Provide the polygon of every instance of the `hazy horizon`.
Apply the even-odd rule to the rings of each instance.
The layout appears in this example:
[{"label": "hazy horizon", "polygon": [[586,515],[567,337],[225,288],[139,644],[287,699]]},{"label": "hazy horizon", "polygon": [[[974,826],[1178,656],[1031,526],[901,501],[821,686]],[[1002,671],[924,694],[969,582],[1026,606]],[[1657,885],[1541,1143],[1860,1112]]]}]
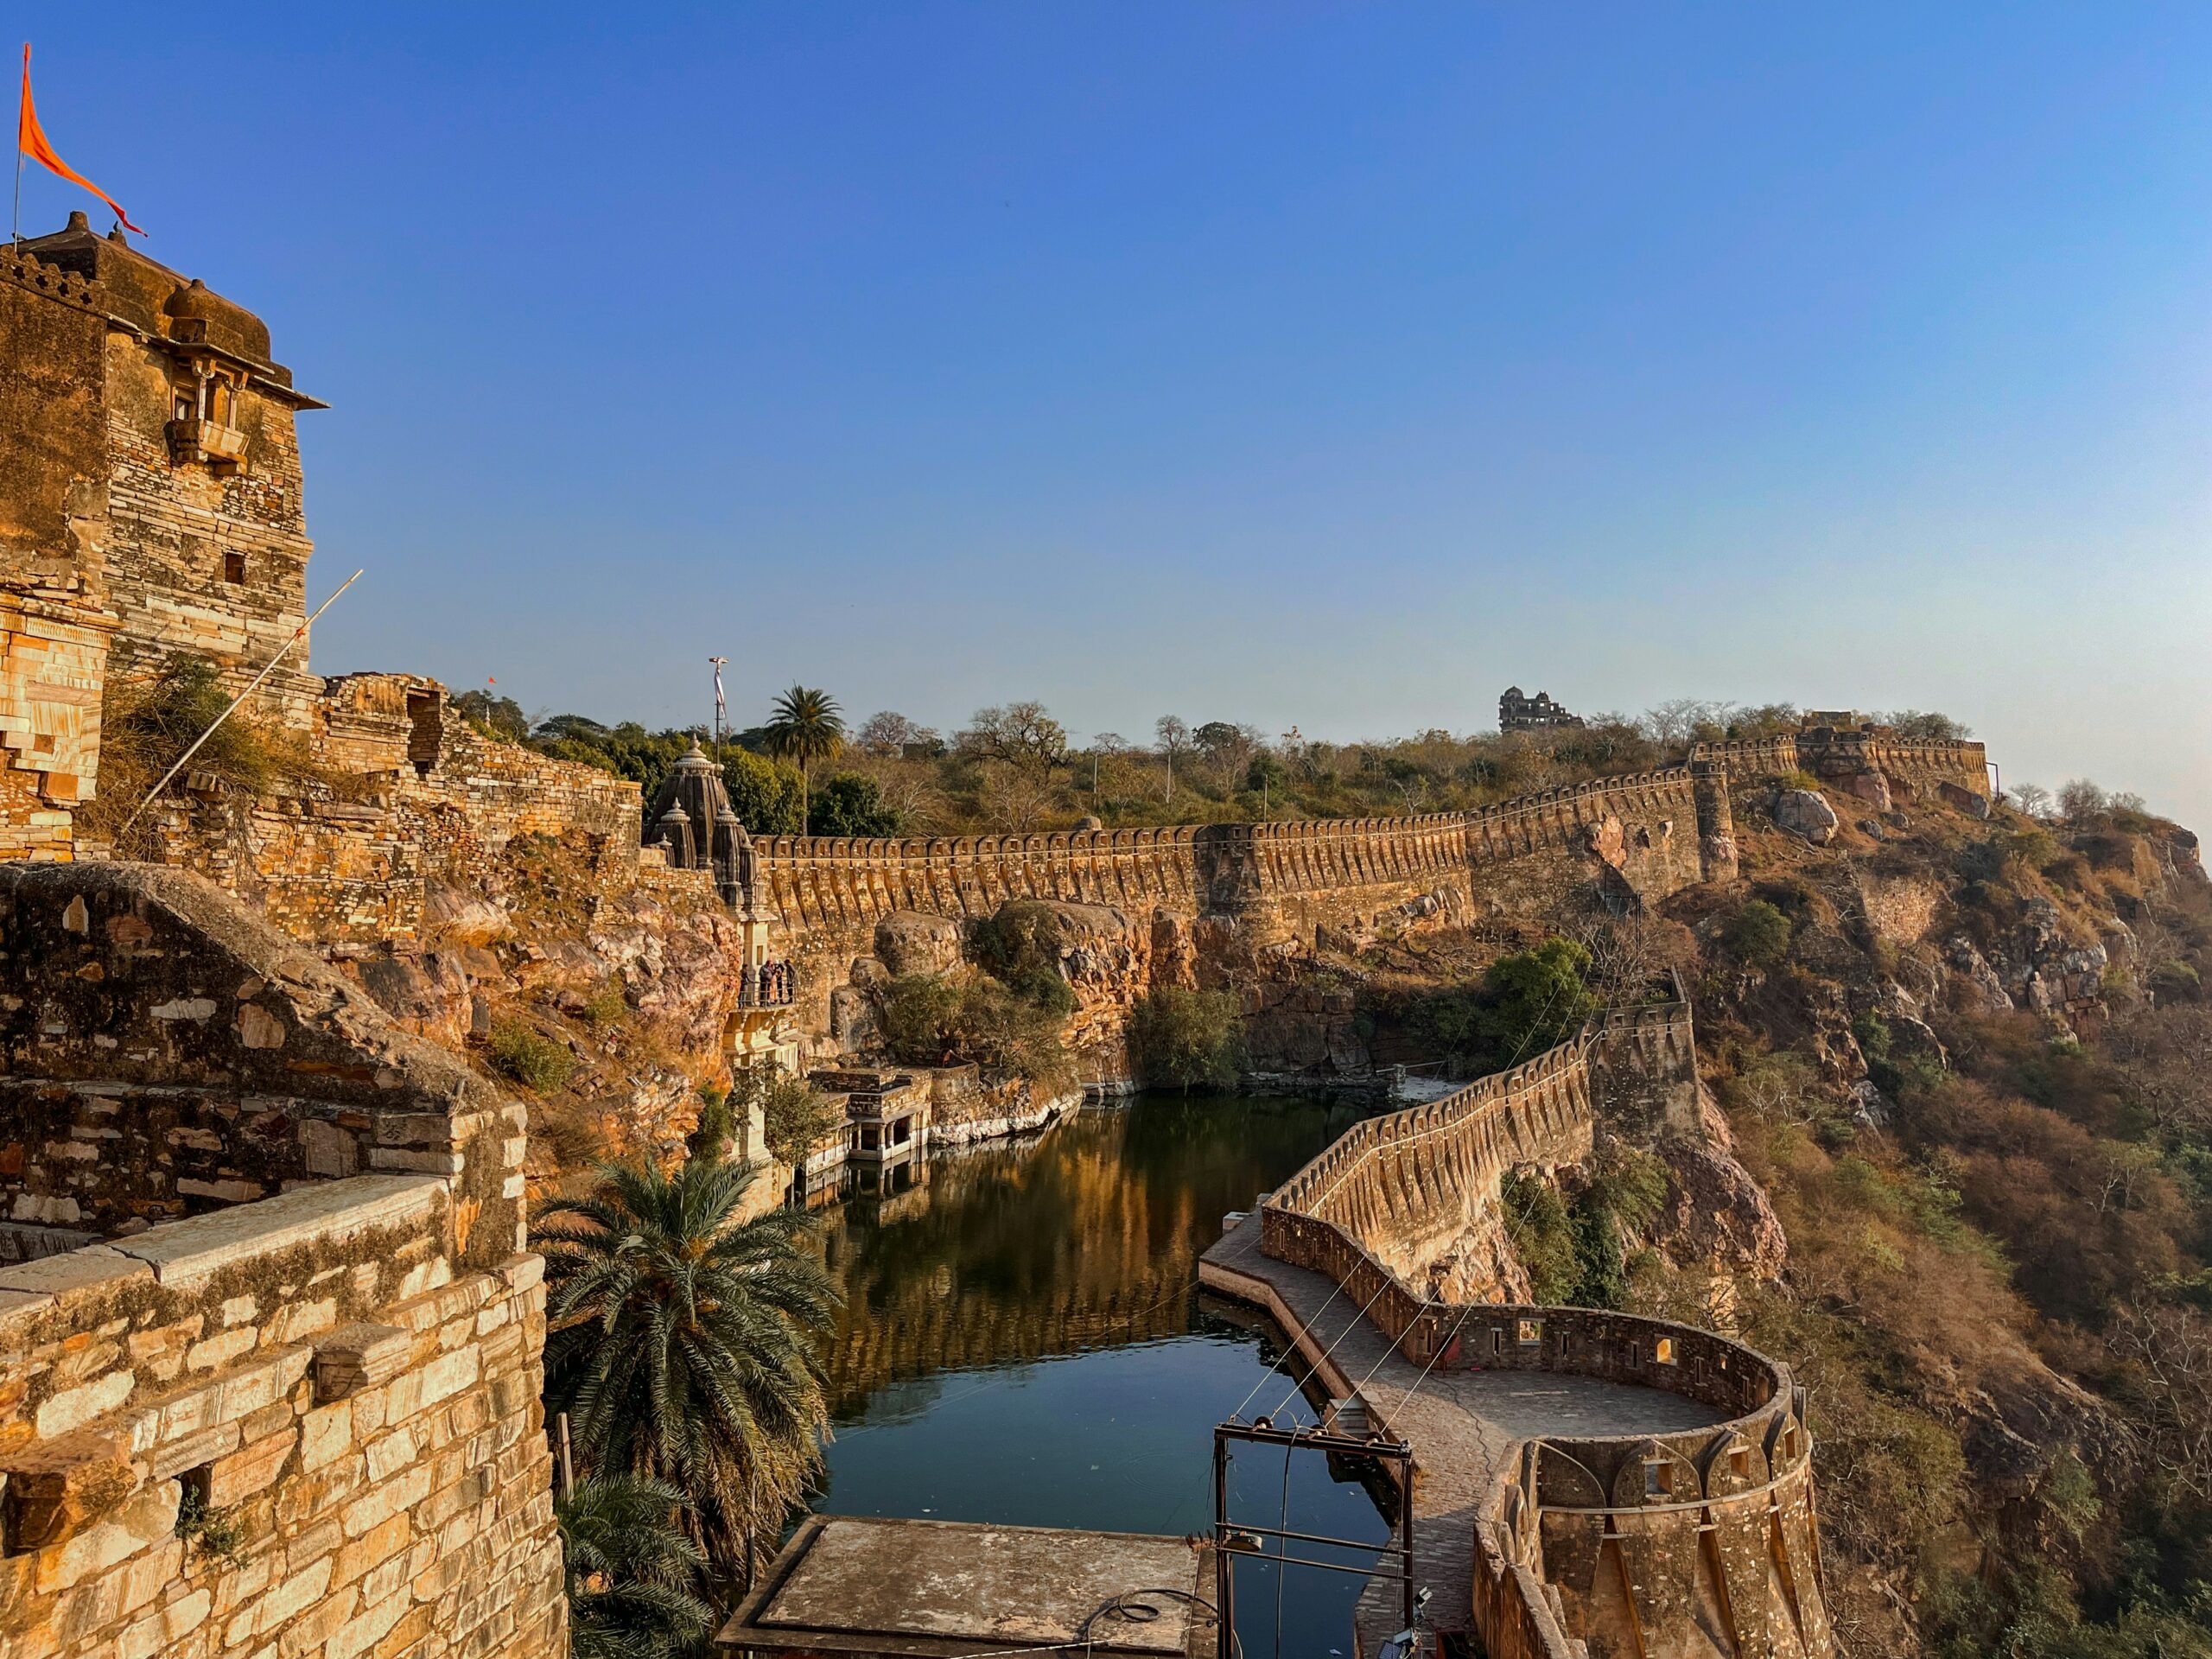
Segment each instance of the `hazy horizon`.
[{"label": "hazy horizon", "polygon": [[[334,407],[301,418],[315,601],[359,564],[368,573],[316,632],[315,669],[403,668],[514,696],[527,709],[671,726],[709,716],[709,654],[723,655],[738,725],[795,679],[830,688],[855,721],[884,707],[950,729],[980,705],[1035,696],[1076,732],[1146,739],[1163,713],[1339,741],[1490,728],[1506,684],[1630,714],[1673,696],[1949,712],[1986,741],[2008,784],[2084,776],[2212,830],[2212,668],[2206,664],[2212,265],[2212,12],[2188,7],[1770,10],[1298,5],[656,9],[385,7],[371,20],[245,6],[207,32],[134,4],[38,19],[34,72],[48,136],[153,232],[142,248],[261,314],[301,387]],[[26,235],[97,203],[35,169],[22,182]]]}]

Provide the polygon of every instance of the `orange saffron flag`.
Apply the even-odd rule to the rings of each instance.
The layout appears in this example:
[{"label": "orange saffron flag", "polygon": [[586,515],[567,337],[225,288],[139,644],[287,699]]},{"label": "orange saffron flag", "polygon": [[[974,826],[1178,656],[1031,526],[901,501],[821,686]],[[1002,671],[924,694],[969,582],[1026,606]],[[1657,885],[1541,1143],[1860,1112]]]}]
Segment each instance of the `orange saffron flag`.
[{"label": "orange saffron flag", "polygon": [[79,185],[99,198],[110,207],[124,227],[143,235],[146,233],[132,222],[111,197],[62,161],[48,142],[36,118],[30,80],[30,45],[26,43],[23,48],[23,67],[19,115],[18,149],[21,155],[29,156],[60,176]]}]

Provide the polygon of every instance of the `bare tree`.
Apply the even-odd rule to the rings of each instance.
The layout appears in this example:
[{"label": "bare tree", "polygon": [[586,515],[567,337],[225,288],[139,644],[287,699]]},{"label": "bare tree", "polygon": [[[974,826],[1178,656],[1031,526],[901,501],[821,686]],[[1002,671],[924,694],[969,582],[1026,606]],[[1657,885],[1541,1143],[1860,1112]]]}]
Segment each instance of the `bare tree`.
[{"label": "bare tree", "polygon": [[991,760],[982,764],[980,803],[987,817],[1001,830],[1024,833],[1038,829],[1056,804],[1058,790],[1049,769],[1025,766]]},{"label": "bare tree", "polygon": [[1706,729],[1725,728],[1729,704],[1711,700],[1681,697],[1666,701],[1647,710],[1637,723],[1653,741],[1669,746],[1687,744]]},{"label": "bare tree", "polygon": [[1241,776],[1255,753],[1264,746],[1258,730],[1248,725],[1236,725],[1224,721],[1207,721],[1191,734],[1192,745],[1219,779],[1232,779]]},{"label": "bare tree", "polygon": [[2017,810],[2030,817],[2040,819],[2048,816],[2053,801],[2050,791],[2043,786],[2033,783],[2021,783],[2015,785],[2008,791]]},{"label": "bare tree", "polygon": [[854,745],[863,753],[878,758],[898,759],[908,744],[924,741],[926,730],[903,715],[893,710],[881,710],[869,716],[855,734]]},{"label": "bare tree", "polygon": [[1001,762],[1025,771],[1045,774],[1066,760],[1067,735],[1065,728],[1050,715],[1041,702],[1029,700],[978,709],[958,739],[961,752],[974,758]]},{"label": "bare tree", "polygon": [[2069,823],[2080,824],[2101,817],[2107,809],[2108,802],[2104,791],[2089,779],[2075,779],[2063,785],[2058,791],[2057,800],[2060,814]]},{"label": "bare tree", "polygon": [[2179,1492],[2201,1502],[2212,1501],[2212,1319],[2186,1306],[2135,1306],[2117,1305],[2108,1344],[2133,1375],[2138,1408],[2126,1416],[2126,1426],[2139,1448]]},{"label": "bare tree", "polygon": [[1166,762],[1166,791],[1164,798],[1172,802],[1173,797],[1175,761],[1179,756],[1187,754],[1192,747],[1191,730],[1186,722],[1176,716],[1164,715],[1155,721],[1156,749]]}]

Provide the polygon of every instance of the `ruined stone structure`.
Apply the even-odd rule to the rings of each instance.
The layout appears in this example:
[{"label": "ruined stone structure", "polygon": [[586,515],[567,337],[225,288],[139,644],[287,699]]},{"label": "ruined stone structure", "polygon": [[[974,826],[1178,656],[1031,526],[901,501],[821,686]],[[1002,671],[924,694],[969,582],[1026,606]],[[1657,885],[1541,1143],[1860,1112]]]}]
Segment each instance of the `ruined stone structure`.
[{"label": "ruined stone structure", "polygon": [[526,1252],[522,1205],[525,1114],[441,1050],[398,1032],[358,988],[195,876],[148,867],[79,863],[0,868],[0,1197],[29,1262],[0,1270],[0,1650],[22,1659],[459,1658],[556,1659],[567,1651],[566,1611],[540,1397],[544,1324],[542,1260]]},{"label": "ruined stone structure", "polygon": [[[1465,1591],[1465,1604],[1431,1609],[1437,1628],[1472,1630],[1497,1659],[1732,1659],[1740,1654],[1815,1659],[1835,1651],[1823,1597],[1804,1395],[1783,1366],[1713,1332],[1625,1314],[1504,1303],[1497,1290],[1443,1300],[1421,1287],[1423,1264],[1466,1229],[1510,1169],[1547,1171],[1584,1159],[1599,1126],[1648,1135],[1695,1135],[1697,1083],[1690,1010],[1681,1001],[1602,1014],[1558,1050],[1440,1101],[1358,1124],[1274,1194],[1205,1259],[1204,1282],[1266,1306],[1332,1384],[1357,1395],[1373,1422],[1414,1445],[1416,1530],[1432,1534],[1424,1570]],[[1550,1423],[1516,1402],[1497,1389],[1520,1371],[1617,1387]],[[1389,1611],[1372,1589],[1362,1609],[1360,1652],[1371,1656]]]},{"label": "ruined stone structure", "polygon": [[1499,698],[1499,730],[1506,734],[1556,729],[1580,728],[1585,725],[1584,720],[1554,701],[1548,693],[1541,690],[1533,696],[1526,696],[1518,686],[1511,686]]}]

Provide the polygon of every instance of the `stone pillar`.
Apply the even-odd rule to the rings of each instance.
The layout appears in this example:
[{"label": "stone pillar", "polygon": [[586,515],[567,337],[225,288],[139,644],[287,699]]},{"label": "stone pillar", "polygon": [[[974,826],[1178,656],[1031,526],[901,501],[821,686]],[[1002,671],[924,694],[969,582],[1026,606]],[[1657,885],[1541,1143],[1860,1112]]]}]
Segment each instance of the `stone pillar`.
[{"label": "stone pillar", "polygon": [[1700,879],[1707,882],[1733,880],[1738,874],[1738,864],[1728,790],[1728,776],[1724,762],[1694,759],[1690,762],[1700,843]]}]

